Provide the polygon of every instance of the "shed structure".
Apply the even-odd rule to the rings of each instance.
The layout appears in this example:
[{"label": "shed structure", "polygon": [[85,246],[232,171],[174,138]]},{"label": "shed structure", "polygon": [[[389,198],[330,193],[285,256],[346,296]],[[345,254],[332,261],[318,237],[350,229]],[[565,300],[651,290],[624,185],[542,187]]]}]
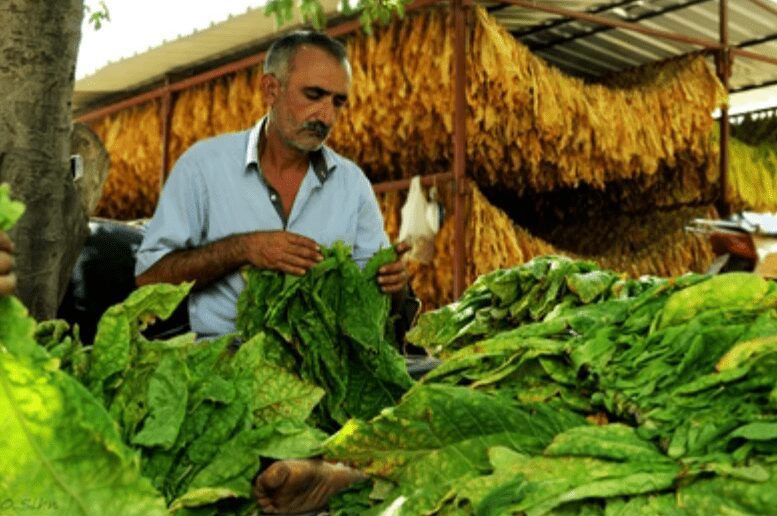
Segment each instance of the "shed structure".
[{"label": "shed structure", "polygon": [[[715,216],[718,211],[742,205],[740,180],[725,184],[729,174],[726,90],[737,91],[777,83],[777,13],[772,2],[749,0],[728,6],[726,1],[510,1],[483,4],[445,3],[419,0],[412,5],[408,16],[369,37],[358,31],[358,22],[333,16],[329,33],[345,38],[355,70],[351,102],[330,144],[363,166],[379,194],[390,235],[396,235],[401,194],[412,175],[423,174],[426,184],[438,186],[450,216],[437,237],[438,254],[431,265],[415,264],[414,286],[429,307],[452,301],[479,274],[553,252],[595,259],[605,266],[633,274],[674,274],[706,268],[713,256],[706,241],[683,232],[685,221],[695,216]],[[228,21],[221,48],[206,53],[208,30],[220,34],[218,26],[139,56],[114,64],[79,82],[75,99],[78,118],[94,128],[112,154],[113,165],[99,209],[102,215],[119,218],[149,217],[171,164],[194,140],[252,125],[265,111],[257,83],[264,49],[277,34],[257,10]],[[720,160],[711,112],[722,105]],[[254,27],[252,38],[238,36],[245,27]],[[173,69],[171,63],[189,62],[189,66]]]}]

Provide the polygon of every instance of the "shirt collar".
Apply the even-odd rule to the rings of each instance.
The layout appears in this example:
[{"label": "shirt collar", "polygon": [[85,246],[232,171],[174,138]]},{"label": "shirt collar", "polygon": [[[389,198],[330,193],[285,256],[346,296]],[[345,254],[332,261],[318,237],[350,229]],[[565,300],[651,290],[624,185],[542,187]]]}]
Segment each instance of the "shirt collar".
[{"label": "shirt collar", "polygon": [[[320,149],[309,153],[309,159],[314,172],[319,180],[322,185],[329,177],[336,168],[336,164],[329,165],[331,158],[330,151],[327,146],[322,145]],[[260,174],[262,173],[259,161],[259,145],[261,132],[264,128],[267,119],[266,115],[256,123],[249,133],[248,141],[247,145],[245,167],[248,171],[252,164]]]}]

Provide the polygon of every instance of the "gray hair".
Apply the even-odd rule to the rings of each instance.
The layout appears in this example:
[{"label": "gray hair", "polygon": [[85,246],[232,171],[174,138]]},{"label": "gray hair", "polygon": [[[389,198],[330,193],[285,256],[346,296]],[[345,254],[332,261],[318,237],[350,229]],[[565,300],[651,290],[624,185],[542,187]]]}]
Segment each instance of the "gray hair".
[{"label": "gray hair", "polygon": [[264,62],[263,71],[267,74],[272,74],[284,85],[289,75],[291,61],[299,48],[305,45],[318,48],[329,54],[340,62],[350,75],[351,69],[344,44],[322,32],[307,31],[295,31],[288,34],[275,41],[268,50]]}]

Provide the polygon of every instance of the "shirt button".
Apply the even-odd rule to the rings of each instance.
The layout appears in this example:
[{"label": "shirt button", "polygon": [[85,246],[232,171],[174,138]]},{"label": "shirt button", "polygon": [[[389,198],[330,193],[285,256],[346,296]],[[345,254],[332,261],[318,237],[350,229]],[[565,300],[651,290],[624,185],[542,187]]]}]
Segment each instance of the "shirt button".
[{"label": "shirt button", "polygon": [[277,197],[275,194],[271,194],[270,197],[270,198],[273,202],[276,201]]}]

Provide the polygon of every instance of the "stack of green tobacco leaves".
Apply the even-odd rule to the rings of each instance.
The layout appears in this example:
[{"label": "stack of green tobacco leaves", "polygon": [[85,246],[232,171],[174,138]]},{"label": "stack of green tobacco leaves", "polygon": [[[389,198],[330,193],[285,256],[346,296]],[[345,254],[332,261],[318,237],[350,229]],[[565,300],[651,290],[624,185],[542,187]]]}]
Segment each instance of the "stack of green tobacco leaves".
[{"label": "stack of green tobacco leaves", "polygon": [[[236,335],[196,342],[193,333],[161,341],[146,339],[142,330],[156,318],[168,318],[189,292],[191,285],[157,285],[140,288],[101,317],[93,345],[81,344],[77,329],[62,321],[34,322],[16,298],[0,298],[0,404],[11,417],[0,421],[1,501],[11,509],[41,509],[56,513],[162,514],[166,509],[200,514],[241,513],[255,509],[250,486],[264,459],[300,458],[320,454],[326,434],[313,424],[329,429],[338,428],[352,414],[368,418],[396,402],[412,384],[400,355],[391,341],[388,296],[381,293],[374,279],[380,266],[397,258],[393,249],[383,250],[362,270],[350,259],[350,249],[339,244],[322,251],[326,259],[302,278],[257,271],[249,272],[247,294],[241,298],[239,322],[244,338]],[[23,205],[10,201],[6,186],[0,187],[0,229],[6,229],[22,214]]]},{"label": "stack of green tobacco leaves", "polygon": [[317,412],[319,427],[336,430],[351,417],[368,418],[375,416],[385,407],[393,406],[412,384],[403,359],[393,342],[392,325],[389,319],[390,298],[381,292],[376,280],[377,271],[382,265],[396,260],[396,252],[391,246],[376,253],[362,271],[351,258],[351,249],[338,241],[332,247],[321,250],[325,259],[301,277],[254,269],[246,272],[246,286],[238,302],[237,328],[246,339],[262,334],[265,356],[279,365],[297,373],[304,379],[322,388],[326,392]]},{"label": "stack of green tobacco leaves", "polygon": [[123,302],[109,309],[100,320],[93,346],[84,347],[74,339],[63,337],[61,322],[42,323],[38,329],[37,339],[77,377],[105,407],[118,426],[122,439],[141,453],[141,472],[164,496],[171,510],[197,506],[202,513],[216,513],[219,501],[229,500],[233,510],[252,507],[251,481],[260,470],[260,458],[281,459],[307,457],[318,453],[325,434],[306,423],[313,408],[320,400],[324,391],[266,360],[263,355],[265,346],[263,333],[236,347],[236,334],[213,340],[196,342],[193,333],[162,341],[147,340],[140,331],[155,317],[167,318],[189,291],[190,285],[175,286],[162,284],[138,289]]},{"label": "stack of green tobacco leaves", "polygon": [[[342,513],[378,512],[392,506],[397,514],[442,513],[511,514],[655,514],[772,513],[777,501],[777,285],[747,273],[624,281],[609,273],[554,257],[482,277],[458,303],[422,317],[411,339],[446,354],[446,361],[415,386],[396,407],[369,421],[352,421],[325,444],[330,458],[349,461],[371,473],[376,479],[340,497],[332,506]],[[528,315],[511,328],[509,307],[521,307],[527,296],[532,296]],[[561,279],[551,273],[561,268],[568,270]],[[541,310],[544,299],[556,299]],[[477,332],[466,331],[478,323]]]},{"label": "stack of green tobacco leaves", "polygon": [[466,290],[458,301],[435,311],[426,313],[419,323],[406,335],[409,342],[437,353],[444,357],[454,350],[505,330],[512,329],[522,324],[552,318],[554,313],[564,309],[614,298],[623,298],[636,295],[652,285],[657,279],[646,277],[636,280],[625,278],[615,272],[602,270],[593,262],[572,260],[564,257],[552,256],[542,256],[516,268],[498,270],[481,276]]},{"label": "stack of green tobacco leaves", "polygon": [[[458,302],[422,317],[407,338],[446,359],[414,386],[390,338],[389,302],[375,284],[376,269],[395,258],[390,249],[380,253],[360,272],[344,245],[324,249],[325,260],[300,279],[256,270],[247,273],[247,287],[239,302],[238,325],[244,341],[237,347],[237,334],[198,343],[190,334],[163,341],[146,340],[141,330],[154,318],[167,318],[191,287],[162,285],[140,289],[103,315],[93,345],[81,345],[77,331],[58,321],[36,324],[15,297],[0,298],[0,413],[11,415],[0,420],[0,500],[5,508],[53,513],[162,514],[167,510],[205,514],[254,511],[250,490],[262,459],[299,458],[321,453],[363,468],[372,478],[336,498],[329,507],[335,513],[450,514],[654,514],[771,513],[777,505],[777,286],[749,273],[630,280],[587,263],[550,256],[481,277]],[[0,185],[0,229],[8,229],[23,211]],[[325,443],[325,432],[342,425]]]}]

